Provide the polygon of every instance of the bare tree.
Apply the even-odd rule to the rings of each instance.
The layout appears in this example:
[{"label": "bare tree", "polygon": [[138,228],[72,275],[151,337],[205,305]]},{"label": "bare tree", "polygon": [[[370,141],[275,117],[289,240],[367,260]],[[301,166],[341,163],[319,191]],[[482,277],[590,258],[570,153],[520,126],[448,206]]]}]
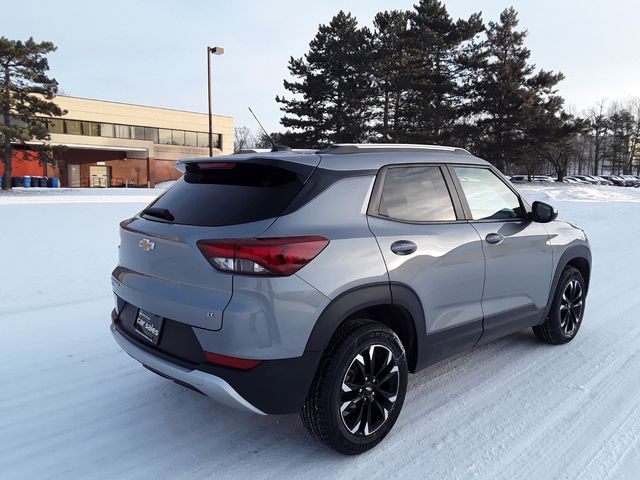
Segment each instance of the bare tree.
[{"label": "bare tree", "polygon": [[608,115],[606,114],[607,100],[602,98],[597,105],[588,110],[586,116],[590,124],[592,139],[593,137],[593,169],[591,173],[597,175],[601,173],[602,164],[605,154],[605,144],[609,127]]},{"label": "bare tree", "polygon": [[640,98],[635,97],[630,99],[625,102],[625,108],[629,113],[631,118],[628,143],[628,155],[625,164],[623,168],[624,174],[632,174],[634,165],[638,162],[640,154]]},{"label": "bare tree", "polygon": [[243,126],[241,127],[235,127],[234,132],[234,153],[238,153],[240,151],[244,149],[255,148],[256,140],[255,136],[247,126]]}]

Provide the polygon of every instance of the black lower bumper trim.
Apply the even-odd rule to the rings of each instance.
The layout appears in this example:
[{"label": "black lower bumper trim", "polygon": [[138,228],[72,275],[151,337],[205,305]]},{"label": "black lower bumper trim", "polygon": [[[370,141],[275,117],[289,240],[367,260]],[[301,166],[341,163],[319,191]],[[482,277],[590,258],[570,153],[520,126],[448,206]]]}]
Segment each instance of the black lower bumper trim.
[{"label": "black lower bumper trim", "polygon": [[[202,362],[198,363],[186,361],[185,358],[194,359],[204,357],[201,347],[189,344],[198,351],[188,352],[180,351],[178,355],[163,349],[167,338],[166,331],[161,334],[164,338],[159,346],[152,345],[131,332],[130,328],[124,328],[123,323],[114,310],[112,320],[117,331],[144,350],[165,360],[190,370],[198,370],[212,374],[223,379],[239,394],[258,409],[267,414],[284,414],[297,413],[302,406],[314,376],[321,356],[321,352],[305,352],[301,357],[273,360],[265,360],[253,369],[244,371]],[[183,348],[186,342],[182,342]]]}]

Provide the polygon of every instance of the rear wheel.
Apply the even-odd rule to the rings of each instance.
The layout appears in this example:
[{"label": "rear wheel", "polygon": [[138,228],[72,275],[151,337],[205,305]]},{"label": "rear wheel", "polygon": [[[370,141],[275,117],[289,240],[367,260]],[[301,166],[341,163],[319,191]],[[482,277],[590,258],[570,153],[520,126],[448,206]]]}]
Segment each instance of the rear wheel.
[{"label": "rear wheel", "polygon": [[394,332],[382,324],[368,320],[356,320],[340,328],[334,340],[323,357],[301,412],[302,422],[311,435],[326,445],[344,454],[358,454],[373,448],[388,434],[398,417],[404,401],[408,377],[405,351],[402,344]]},{"label": "rear wheel", "polygon": [[572,340],[576,335],[581,325],[585,307],[586,285],[583,277],[579,270],[573,267],[567,267],[562,274],[548,316],[543,324],[533,327],[533,331],[540,340],[550,344],[563,344]]}]

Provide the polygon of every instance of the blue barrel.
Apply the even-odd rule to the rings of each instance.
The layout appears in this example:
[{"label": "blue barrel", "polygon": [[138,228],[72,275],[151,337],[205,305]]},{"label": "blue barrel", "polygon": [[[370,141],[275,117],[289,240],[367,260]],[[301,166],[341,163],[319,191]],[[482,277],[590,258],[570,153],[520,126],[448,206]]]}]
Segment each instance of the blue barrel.
[{"label": "blue barrel", "polygon": [[31,185],[31,177],[29,176],[23,176],[22,178],[23,182],[23,186],[26,188],[29,188]]},{"label": "blue barrel", "polygon": [[2,189],[4,185],[4,175],[1,175],[0,178],[0,189]]},{"label": "blue barrel", "polygon": [[12,187],[21,187],[23,184],[23,178],[21,177],[12,177],[11,179]]},{"label": "blue barrel", "polygon": [[59,188],[60,186],[60,182],[58,177],[50,177],[48,180],[48,186],[51,188]]}]

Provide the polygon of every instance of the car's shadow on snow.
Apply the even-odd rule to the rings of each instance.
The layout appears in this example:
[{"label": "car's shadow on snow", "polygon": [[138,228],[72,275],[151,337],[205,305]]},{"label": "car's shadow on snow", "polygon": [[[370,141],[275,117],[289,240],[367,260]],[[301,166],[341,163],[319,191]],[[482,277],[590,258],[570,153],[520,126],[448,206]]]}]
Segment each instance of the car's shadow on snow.
[{"label": "car's shadow on snow", "polygon": [[[355,458],[341,455],[322,446],[305,431],[297,414],[273,416],[263,416],[244,412],[219,404],[205,396],[145,371],[134,374],[139,379],[137,397],[145,396],[144,416],[156,420],[151,424],[145,422],[138,433],[160,439],[167,450],[192,455],[190,469],[206,471],[216,465],[232,469],[231,462],[240,461],[247,467],[255,462],[256,467],[263,462],[281,462],[284,467],[291,461],[290,453],[295,450],[298,460],[312,457],[314,464],[338,465],[342,462],[350,462]],[[469,392],[470,384],[492,381],[486,376],[487,362],[495,366],[504,361],[511,361],[528,352],[536,352],[541,345],[529,331],[514,334],[471,351],[441,362],[411,376],[404,410],[389,437],[378,447],[360,458],[377,455],[380,451],[413,448],[403,440],[414,431],[424,429],[428,438],[430,416],[453,399]],[[129,409],[123,421],[134,424],[140,420],[140,408]]]}]

